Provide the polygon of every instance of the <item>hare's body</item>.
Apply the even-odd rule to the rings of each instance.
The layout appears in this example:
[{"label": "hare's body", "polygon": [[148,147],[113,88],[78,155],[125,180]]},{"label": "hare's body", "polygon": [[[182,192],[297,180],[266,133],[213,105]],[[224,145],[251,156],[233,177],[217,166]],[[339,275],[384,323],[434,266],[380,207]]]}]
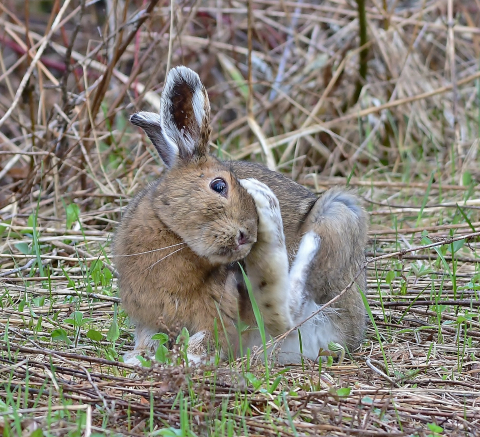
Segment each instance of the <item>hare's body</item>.
[{"label": "hare's body", "polygon": [[[222,350],[229,344],[236,350],[238,318],[250,325],[255,324],[250,302],[244,289],[237,261],[243,261],[268,332],[276,336],[297,325],[355,281],[329,308],[317,314],[302,326],[303,354],[312,359],[317,358],[319,348],[327,348],[330,340],[355,349],[363,337],[365,325],[364,307],[357,287],[365,291],[366,281],[362,268],[367,232],[367,218],[356,197],[348,191],[332,189],[319,198],[291,180],[261,165],[244,162],[222,162],[208,154],[208,139],[210,134],[208,97],[198,77],[192,71],[182,67],[170,71],[162,96],[161,114],[139,113],[131,117],[132,122],[145,130],[168,168],[162,178],[137,195],[128,207],[114,240],[114,252],[122,301],[126,311],[136,324],[136,349],[127,357],[131,363],[143,349],[150,353],[156,344],[150,337],[159,331],[175,332],[186,326],[192,335],[188,351],[192,358],[202,358],[216,328]],[[298,361],[300,350],[297,331],[292,331],[281,347],[281,361]],[[244,336],[244,348],[260,343],[257,334],[249,330]]]}]

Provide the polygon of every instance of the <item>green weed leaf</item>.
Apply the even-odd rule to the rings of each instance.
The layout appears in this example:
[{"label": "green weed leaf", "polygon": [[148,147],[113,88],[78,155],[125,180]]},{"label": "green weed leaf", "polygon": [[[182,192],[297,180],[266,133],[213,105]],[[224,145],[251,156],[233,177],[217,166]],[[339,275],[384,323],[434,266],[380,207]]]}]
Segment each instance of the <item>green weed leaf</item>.
[{"label": "green weed leaf", "polygon": [[99,260],[96,260],[91,263],[90,270],[90,276],[96,287],[100,285],[104,286],[108,286],[113,276],[110,270],[103,266],[103,262]]},{"label": "green weed leaf", "polygon": [[29,216],[27,220],[27,226],[30,227],[34,228],[35,226],[35,216],[36,215],[33,214],[29,215]]},{"label": "green weed leaf", "polygon": [[185,327],[183,327],[181,331],[176,340],[176,344],[181,344],[188,345],[190,336],[189,333],[188,329]]},{"label": "green weed leaf", "polygon": [[103,335],[98,331],[93,329],[89,329],[86,335],[87,337],[88,338],[94,341],[101,341],[103,337]]},{"label": "green weed leaf", "polygon": [[31,248],[29,244],[25,242],[19,242],[21,243],[16,243],[15,246],[22,254],[27,255],[31,254],[32,252]]},{"label": "green weed leaf", "polygon": [[168,360],[168,349],[163,345],[159,345],[159,346],[156,351],[155,356],[155,360],[161,363],[166,363]]},{"label": "green weed leaf", "polygon": [[362,398],[361,403],[365,405],[373,405],[374,401],[371,397],[367,396],[366,396]]},{"label": "green weed leaf", "polygon": [[32,301],[33,305],[37,307],[42,307],[44,305],[45,301],[45,296],[39,296],[32,299]]},{"label": "green weed leaf", "polygon": [[391,283],[395,277],[395,272],[392,270],[390,270],[387,274],[385,280],[387,284],[391,284]]},{"label": "green weed leaf", "polygon": [[462,178],[462,185],[466,187],[470,185],[472,182],[472,175],[470,171],[467,170],[463,173]]},{"label": "green weed leaf", "polygon": [[114,342],[119,338],[120,334],[117,322],[116,321],[114,319],[111,325],[107,334],[107,340]]},{"label": "green weed leaf", "polygon": [[452,245],[449,245],[447,250],[451,252],[452,252],[452,247],[453,245],[453,253],[455,253],[459,250],[465,245],[466,241],[465,239],[461,239],[463,240],[454,241],[452,244]]},{"label": "green weed leaf", "polygon": [[173,428],[164,428],[149,434],[153,437],[153,436],[172,437],[179,437],[183,435],[181,429]]},{"label": "green weed leaf", "polygon": [[[442,246],[438,247],[436,246],[437,247],[433,247],[433,248],[437,253],[441,260],[447,273],[450,274],[450,268],[444,256],[444,253],[442,253]],[[424,245],[429,245],[433,243],[432,241],[428,236],[427,232],[423,230],[422,235],[421,243]]]},{"label": "green weed leaf", "polygon": [[19,312],[23,312],[26,302],[24,298],[19,304],[18,309]]},{"label": "green weed leaf", "polygon": [[340,397],[346,397],[350,395],[351,389],[352,388],[347,387],[343,388],[337,389],[336,394]]},{"label": "green weed leaf", "polygon": [[259,379],[253,374],[249,372],[246,372],[244,375],[247,380],[251,383],[255,390],[256,390],[262,385],[263,381],[260,379]]},{"label": "green weed leaf", "polygon": [[88,323],[92,321],[94,319],[89,318],[85,318],[83,317],[83,313],[79,311],[76,311],[71,314],[69,318],[65,319],[64,322],[76,327],[81,327]]},{"label": "green weed leaf", "polygon": [[274,381],[268,388],[268,393],[272,394],[277,388],[282,379],[282,376],[277,376]]},{"label": "green weed leaf", "polygon": [[153,340],[158,340],[160,345],[162,345],[168,342],[168,335],[164,333],[156,333],[158,334],[154,334],[152,337]]},{"label": "green weed leaf", "polygon": [[69,204],[66,208],[66,225],[67,229],[71,229],[72,225],[79,219],[80,211],[79,206],[76,204]]},{"label": "green weed leaf", "polygon": [[427,423],[427,426],[432,432],[437,433],[441,433],[443,432],[443,428],[438,425],[434,423]]},{"label": "green weed leaf", "polygon": [[146,359],[140,355],[136,356],[136,357],[140,362],[143,367],[145,367],[150,368],[152,364],[151,361]]},{"label": "green weed leaf", "polygon": [[70,344],[72,343],[70,339],[69,339],[65,330],[61,328],[57,328],[59,329],[55,329],[51,334],[51,336],[52,340],[57,341],[62,341],[68,344]]}]

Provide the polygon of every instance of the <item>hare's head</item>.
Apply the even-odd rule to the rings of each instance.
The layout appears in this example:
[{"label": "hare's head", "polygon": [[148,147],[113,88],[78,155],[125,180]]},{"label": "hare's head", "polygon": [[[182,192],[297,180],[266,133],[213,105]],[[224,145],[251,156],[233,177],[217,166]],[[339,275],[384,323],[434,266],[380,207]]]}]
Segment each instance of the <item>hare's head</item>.
[{"label": "hare's head", "polygon": [[176,67],[169,72],[162,95],[160,113],[141,112],[131,115],[130,121],[144,130],[156,148],[167,169],[156,189],[153,207],[159,217],[170,229],[181,237],[197,255],[208,258],[212,263],[225,264],[244,258],[249,252],[257,237],[257,224],[258,218],[253,199],[240,184],[227,162],[222,162],[209,154],[210,122],[210,107],[207,93],[197,74],[186,67]]}]

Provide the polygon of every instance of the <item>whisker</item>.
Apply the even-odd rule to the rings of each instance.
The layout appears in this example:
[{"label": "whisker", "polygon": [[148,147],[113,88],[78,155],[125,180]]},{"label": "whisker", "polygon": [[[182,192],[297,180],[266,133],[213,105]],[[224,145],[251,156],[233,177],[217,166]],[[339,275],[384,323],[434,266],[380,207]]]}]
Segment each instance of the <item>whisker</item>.
[{"label": "whisker", "polygon": [[169,257],[177,252],[178,252],[184,249],[186,247],[181,247],[181,248],[176,250],[162,258],[157,261],[150,266],[146,269],[143,271],[146,271],[147,269],[150,270],[157,264],[163,260]]},{"label": "whisker", "polygon": [[151,253],[164,250],[178,246],[188,244],[184,242],[182,242],[173,245],[147,251],[134,253],[132,254],[118,255],[114,255],[111,257],[128,257]]},{"label": "whisker", "polygon": [[[182,243],[179,243],[161,248],[151,250],[142,252],[132,253],[134,254],[116,255],[112,255],[110,256],[114,258],[117,257],[128,257],[151,253],[164,250],[182,245],[186,245],[188,243],[184,242],[180,242]],[[196,241],[200,239],[199,237],[198,239],[190,240],[192,241]]]}]

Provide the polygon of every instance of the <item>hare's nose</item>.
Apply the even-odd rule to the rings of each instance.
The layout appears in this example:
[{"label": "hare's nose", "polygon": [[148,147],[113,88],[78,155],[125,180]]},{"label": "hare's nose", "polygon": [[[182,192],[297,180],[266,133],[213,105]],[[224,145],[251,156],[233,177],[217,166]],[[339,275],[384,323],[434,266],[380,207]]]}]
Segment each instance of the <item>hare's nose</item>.
[{"label": "hare's nose", "polygon": [[237,240],[237,245],[240,246],[249,243],[249,239],[248,236],[244,230],[240,230],[238,231]]}]

